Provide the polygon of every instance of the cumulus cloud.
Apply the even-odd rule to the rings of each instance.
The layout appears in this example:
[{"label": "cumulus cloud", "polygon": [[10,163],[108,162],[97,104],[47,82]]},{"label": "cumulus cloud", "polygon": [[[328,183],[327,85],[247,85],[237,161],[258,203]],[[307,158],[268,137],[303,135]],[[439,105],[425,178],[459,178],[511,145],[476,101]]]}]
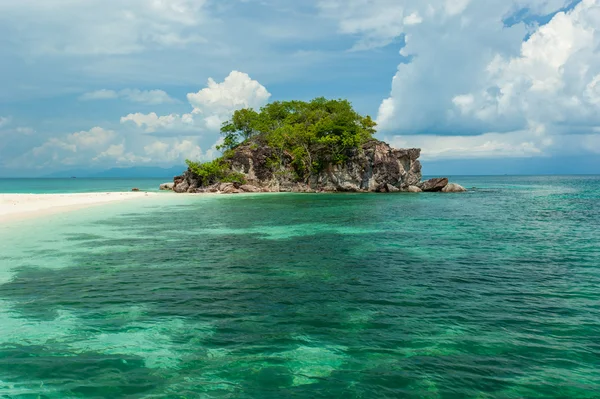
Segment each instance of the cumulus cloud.
[{"label": "cumulus cloud", "polygon": [[136,113],[121,117],[120,122],[124,124],[129,122],[134,124],[138,127],[143,128],[146,132],[150,133],[163,130],[163,131],[176,130],[178,132],[190,130],[194,128],[195,124],[194,117],[190,114],[185,114],[181,115],[177,114],[171,114],[163,116],[159,116],[154,111],[148,114]]},{"label": "cumulus cloud", "polygon": [[89,130],[51,138],[23,155],[8,162],[6,166],[13,167],[44,170],[50,167],[71,167],[75,166],[100,167],[128,166],[141,164],[171,166],[178,163],[183,165],[185,159],[205,160],[213,156],[213,149],[203,152],[196,138],[181,139],[175,138],[158,139],[142,136],[129,136],[120,132],[100,127],[95,127]]},{"label": "cumulus cloud", "polygon": [[161,162],[172,163],[187,159],[198,160],[204,160],[207,158],[200,147],[195,141],[188,139],[184,139],[180,140],[176,139],[170,143],[163,141],[157,140],[145,146],[144,151],[150,158],[155,160],[159,159]]},{"label": "cumulus cloud", "polygon": [[396,0],[378,0],[374,2],[369,0],[321,0],[317,4],[321,14],[326,17],[339,21],[339,31],[345,34],[360,35],[360,38],[353,47],[354,50],[365,50],[388,45],[396,38],[402,34],[406,25],[414,25],[416,21],[422,22],[417,10],[407,4]]},{"label": "cumulus cloud", "polygon": [[133,123],[147,132],[154,132],[163,130],[180,132],[194,130],[199,132],[212,133],[216,140],[215,132],[219,130],[222,123],[230,117],[235,110],[243,108],[259,108],[267,103],[271,95],[258,81],[251,79],[248,74],[236,71],[232,71],[221,83],[215,82],[211,77],[208,81],[207,87],[195,93],[189,93],[187,97],[193,110],[189,113],[183,114],[173,114],[160,116],[153,112],[148,114],[138,113],[128,115],[121,118],[121,123]]},{"label": "cumulus cloud", "polygon": [[[89,130],[51,138],[13,161],[13,165],[26,165],[35,159],[35,167],[39,169],[52,165],[72,166],[76,165],[99,166],[119,166],[135,164],[172,165],[188,159],[199,160],[208,160],[213,158],[219,153],[216,149],[221,122],[230,117],[235,110],[244,107],[258,108],[268,101],[270,94],[262,85],[244,73],[233,71],[220,84],[210,78],[206,88],[188,95],[192,110],[185,115],[173,114],[161,116],[154,112],[146,114],[140,113],[130,114],[121,118],[122,131],[95,127]],[[89,99],[111,98],[111,94],[101,90],[98,95],[90,95]],[[201,141],[208,144],[203,152]],[[173,132],[172,137],[163,132]],[[114,93],[120,97],[123,91]]]},{"label": "cumulus cloud", "polygon": [[108,161],[112,164],[121,165],[125,164],[144,163],[151,161],[151,158],[136,155],[131,152],[126,152],[125,146],[124,142],[119,144],[113,144],[109,146],[106,150],[101,152],[91,160],[94,162]]},{"label": "cumulus cloud", "polygon": [[497,54],[486,67],[483,84],[468,95],[474,98],[474,104],[466,116],[494,125],[502,118],[531,121],[547,124],[551,129],[556,124],[579,125],[583,123],[589,123],[600,126],[600,117],[597,86],[600,79],[600,53],[598,49],[600,44],[600,3],[593,0],[584,0],[570,12],[557,14],[551,21],[534,32],[529,39],[522,44],[520,54],[514,57],[503,57]]},{"label": "cumulus cloud", "polygon": [[55,164],[70,165],[74,165],[87,162],[92,157],[96,155],[112,142],[116,137],[116,133],[111,130],[104,129],[100,127],[95,127],[87,131],[81,131],[70,134],[63,137],[55,137],[51,138],[41,145],[33,148],[23,156],[14,160],[17,164],[22,163],[24,166],[32,162],[26,160],[33,158],[37,167],[42,168]]},{"label": "cumulus cloud", "polygon": [[206,115],[215,115],[228,117],[233,111],[243,108],[258,108],[266,104],[271,95],[258,81],[251,79],[248,74],[234,70],[226,77],[222,83],[217,83],[210,77],[208,81],[207,87],[196,93],[191,93],[186,96],[194,109],[192,113]]},{"label": "cumulus cloud", "polygon": [[546,148],[551,145],[553,141],[540,141],[539,138],[527,131],[520,131],[508,133],[489,133],[473,136],[454,136],[420,135],[391,136],[385,138],[392,146],[400,148],[413,147],[422,148],[422,160],[450,158],[482,158],[505,157],[526,157],[543,155]]},{"label": "cumulus cloud", "polygon": [[[359,36],[354,48],[362,50],[388,44],[403,34],[406,42],[400,53],[407,59],[400,64],[392,82],[391,94],[381,102],[377,119],[380,131],[396,145],[423,147],[426,158],[529,156],[548,155],[560,151],[592,151],[591,146],[598,141],[600,121],[600,4],[597,0],[583,0],[570,10],[560,11],[570,3],[562,0],[494,0],[483,2],[464,0],[433,0],[428,2],[375,0],[350,0],[345,10],[346,1],[322,0],[322,12],[338,15],[340,31]],[[535,15],[554,14],[548,23],[537,25]],[[564,146],[568,134],[577,143]],[[530,17],[530,23],[519,22],[525,17]]]},{"label": "cumulus cloud", "polygon": [[177,101],[171,97],[163,90],[149,90],[129,89],[125,89],[118,91],[103,89],[85,93],[80,97],[80,100],[85,101],[104,100],[108,100],[121,98],[131,102],[152,105],[156,105],[166,103],[172,103]]}]

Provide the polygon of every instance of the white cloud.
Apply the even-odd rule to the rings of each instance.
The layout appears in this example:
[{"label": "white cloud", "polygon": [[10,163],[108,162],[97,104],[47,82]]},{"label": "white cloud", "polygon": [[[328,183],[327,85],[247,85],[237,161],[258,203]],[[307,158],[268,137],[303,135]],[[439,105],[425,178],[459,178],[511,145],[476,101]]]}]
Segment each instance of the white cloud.
[{"label": "white cloud", "polygon": [[206,160],[206,156],[200,147],[195,141],[188,139],[182,140],[175,140],[170,143],[158,140],[144,147],[144,151],[151,159],[166,163],[180,162],[186,159],[196,160]]},{"label": "white cloud", "polygon": [[125,143],[111,145],[104,151],[100,153],[91,160],[95,162],[99,162],[106,161],[112,163],[110,164],[123,165],[145,163],[151,162],[151,158],[146,157],[142,156],[138,156],[131,152],[126,152],[125,147]]},{"label": "white cloud", "polygon": [[209,77],[207,87],[196,93],[191,93],[186,96],[194,109],[192,113],[204,115],[207,117],[221,116],[227,119],[236,109],[247,108],[252,108],[257,109],[266,104],[271,95],[258,81],[251,79],[248,74],[233,70],[222,83],[218,83]]},{"label": "white cloud", "polygon": [[415,25],[419,24],[423,22],[423,18],[420,16],[418,12],[414,12],[409,15],[405,17],[403,21],[404,25]]},{"label": "white cloud", "polygon": [[474,102],[474,96],[470,94],[466,94],[468,95],[459,95],[453,98],[452,101],[456,107],[460,109],[462,114],[466,114],[470,112],[472,110]]},{"label": "white cloud", "polygon": [[100,148],[111,141],[117,135],[114,131],[104,129],[100,127],[95,127],[87,131],[82,131],[73,133],[61,139],[57,138],[53,138],[41,146],[33,149],[33,153],[37,155],[47,150],[54,148],[60,148],[75,153],[87,150],[94,150]]},{"label": "white cloud", "polygon": [[545,149],[550,143],[544,141],[525,131],[505,134],[499,133],[490,133],[474,136],[454,136],[420,135],[393,136],[386,138],[392,146],[400,148],[413,147],[422,148],[422,159],[426,161],[430,159],[444,159],[461,158],[459,159],[502,157],[517,157],[538,156],[543,154]]},{"label": "white cloud", "polygon": [[[204,10],[207,0],[124,0],[120,1],[102,0],[73,1],[68,0],[21,0],[16,2],[10,1],[0,1],[0,20],[20,42],[36,54],[66,54],[87,55],[110,54],[128,54],[153,48],[178,47],[206,41],[194,31],[206,21]],[[20,29],[21,26],[37,27],[35,29]],[[19,20],[19,26],[12,23]]]},{"label": "white cloud", "polygon": [[476,99],[471,117],[494,124],[501,118],[507,118],[531,121],[551,125],[555,123],[578,124],[588,122],[600,124],[600,120],[597,116],[599,110],[596,94],[597,77],[600,72],[600,53],[598,49],[600,42],[600,4],[596,1],[585,0],[569,13],[559,13],[547,24],[535,31],[527,41],[522,44],[520,54],[513,57],[503,57],[498,55],[487,65],[482,86],[469,95]]},{"label": "white cloud", "polygon": [[233,71],[220,83],[215,82],[211,77],[208,81],[207,87],[196,93],[189,93],[187,97],[193,109],[190,114],[173,114],[160,116],[153,112],[148,114],[137,113],[128,115],[121,118],[121,123],[132,122],[139,127],[143,128],[148,132],[155,132],[161,130],[169,130],[186,131],[195,130],[199,133],[208,131],[214,133],[218,131],[223,121],[229,118],[235,110],[243,108],[259,108],[267,103],[271,95],[258,81],[252,79],[245,73]]},{"label": "white cloud", "polygon": [[505,26],[505,18],[515,14],[546,15],[566,6],[569,2],[562,0],[494,0],[483,2],[464,0],[433,0],[428,2],[379,0],[321,0],[321,12],[331,18],[338,18],[340,32],[359,36],[353,49],[365,49],[386,45],[405,34],[406,44],[400,54],[409,59],[400,65],[392,81],[391,95],[380,103],[377,120],[380,128],[396,145],[423,146],[425,157],[490,157],[550,155],[564,149],[565,134],[580,142],[567,147],[573,151],[591,151],[591,143],[597,143],[597,129],[600,125],[600,2],[596,0],[583,0],[570,11],[557,13],[547,24],[539,26],[520,23]]},{"label": "white cloud", "polygon": [[0,116],[0,128],[1,128],[8,125],[11,121],[11,118],[7,117],[4,117]]},{"label": "white cloud", "polygon": [[23,155],[8,162],[6,166],[13,167],[44,170],[50,167],[70,167],[84,165],[88,167],[105,167],[124,166],[140,164],[171,166],[175,164],[181,164],[183,169],[185,159],[204,160],[214,156],[212,149],[204,153],[195,138],[184,139],[170,138],[159,140],[142,135],[136,135],[130,136],[99,127],[95,127],[87,131],[82,131],[49,139],[41,145],[34,148]]},{"label": "white cloud", "polygon": [[[244,107],[260,107],[268,101],[270,94],[263,86],[243,73],[233,71],[222,83],[209,79],[206,89],[187,95],[193,110],[187,114],[173,114],[160,116],[155,112],[130,114],[121,118],[124,131],[118,134],[113,130],[95,127],[87,131],[80,131],[60,137],[53,137],[12,162],[12,166],[21,165],[30,165],[32,158],[36,163],[30,166],[40,169],[52,165],[70,165],[107,166],[136,164],[171,165],[178,163],[183,164],[185,159],[206,160],[214,158],[218,153],[214,145],[219,139],[219,129],[223,120],[230,117],[235,110]],[[162,137],[158,139],[149,133],[159,133],[172,130],[174,137]],[[203,151],[199,141],[209,142],[207,151]],[[127,94],[136,95],[140,94],[136,92]],[[107,97],[105,92],[100,97]]]},{"label": "white cloud", "polygon": [[469,4],[471,0],[446,0],[444,6],[445,11],[448,15],[452,16],[457,15],[463,13]]},{"label": "white cloud", "polygon": [[111,130],[104,129],[100,127],[95,127],[89,130],[77,132],[61,137],[55,137],[51,138],[41,145],[33,148],[25,154],[20,157],[14,159],[11,163],[15,166],[23,167],[28,166],[39,169],[43,169],[49,166],[61,165],[74,165],[87,163],[92,158],[111,144],[117,136],[115,132]]},{"label": "white cloud", "polygon": [[320,0],[317,4],[321,14],[325,17],[338,21],[339,31],[345,34],[360,35],[360,38],[354,46],[353,50],[366,50],[387,45],[403,33],[406,21],[415,26],[415,20],[419,19],[416,8],[410,6],[410,2],[404,2],[393,0]]},{"label": "white cloud", "polygon": [[194,119],[192,114],[185,114],[181,115],[177,114],[172,114],[163,116],[159,116],[154,112],[148,113],[150,114],[136,113],[121,117],[120,122],[124,124],[130,122],[134,123],[138,127],[143,128],[149,133],[161,130],[175,130],[186,131],[194,128]]},{"label": "white cloud", "polygon": [[125,89],[118,91],[104,89],[86,93],[79,97],[82,101],[105,100],[122,98],[135,103],[141,103],[151,105],[156,105],[166,103],[171,103],[177,101],[172,98],[163,90],[149,90],[129,89]]}]

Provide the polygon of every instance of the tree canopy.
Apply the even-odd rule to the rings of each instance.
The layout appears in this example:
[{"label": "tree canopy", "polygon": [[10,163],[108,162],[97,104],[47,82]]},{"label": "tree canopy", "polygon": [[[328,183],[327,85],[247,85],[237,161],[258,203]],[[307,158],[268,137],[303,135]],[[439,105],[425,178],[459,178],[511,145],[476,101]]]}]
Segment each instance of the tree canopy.
[{"label": "tree canopy", "polygon": [[281,153],[290,154],[294,160],[294,165],[301,178],[305,178],[313,172],[328,164],[342,162],[345,158],[348,149],[358,147],[373,136],[376,124],[369,116],[362,116],[354,110],[350,102],[346,100],[330,100],[320,97],[309,102],[299,101],[280,101],[271,103],[261,108],[259,112],[249,109],[242,109],[235,112],[230,120],[222,124],[221,132],[224,138],[220,149],[227,151],[252,138],[259,137],[268,145]]}]

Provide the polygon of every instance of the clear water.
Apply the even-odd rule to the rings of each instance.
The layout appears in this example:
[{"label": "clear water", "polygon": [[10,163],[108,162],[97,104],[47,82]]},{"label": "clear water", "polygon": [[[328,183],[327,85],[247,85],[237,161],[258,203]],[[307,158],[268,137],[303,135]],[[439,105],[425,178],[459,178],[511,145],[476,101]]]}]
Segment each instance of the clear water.
[{"label": "clear water", "polygon": [[158,191],[160,184],[167,182],[169,179],[135,178],[106,179],[104,178],[46,179],[0,179],[0,193],[27,193],[31,194],[52,193],[76,193],[99,192],[121,192],[130,191],[134,188],[138,188],[143,191]]},{"label": "clear water", "polygon": [[466,194],[346,195],[265,194],[238,196],[164,196],[137,203],[127,202],[0,226],[0,397],[11,398],[474,398],[600,398],[600,177],[581,177],[537,177],[453,178],[456,182],[479,189]]}]

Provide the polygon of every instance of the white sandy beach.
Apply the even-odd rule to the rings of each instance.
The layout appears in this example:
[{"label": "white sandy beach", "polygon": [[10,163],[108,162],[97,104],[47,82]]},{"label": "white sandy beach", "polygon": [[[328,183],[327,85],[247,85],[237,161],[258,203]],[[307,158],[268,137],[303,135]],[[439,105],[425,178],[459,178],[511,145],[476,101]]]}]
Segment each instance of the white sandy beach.
[{"label": "white sandy beach", "polygon": [[136,192],[106,192],[104,193],[84,193],[62,194],[0,194],[0,223],[10,221],[58,213],[120,201],[133,200],[133,199],[142,200],[160,194],[156,193]]}]

